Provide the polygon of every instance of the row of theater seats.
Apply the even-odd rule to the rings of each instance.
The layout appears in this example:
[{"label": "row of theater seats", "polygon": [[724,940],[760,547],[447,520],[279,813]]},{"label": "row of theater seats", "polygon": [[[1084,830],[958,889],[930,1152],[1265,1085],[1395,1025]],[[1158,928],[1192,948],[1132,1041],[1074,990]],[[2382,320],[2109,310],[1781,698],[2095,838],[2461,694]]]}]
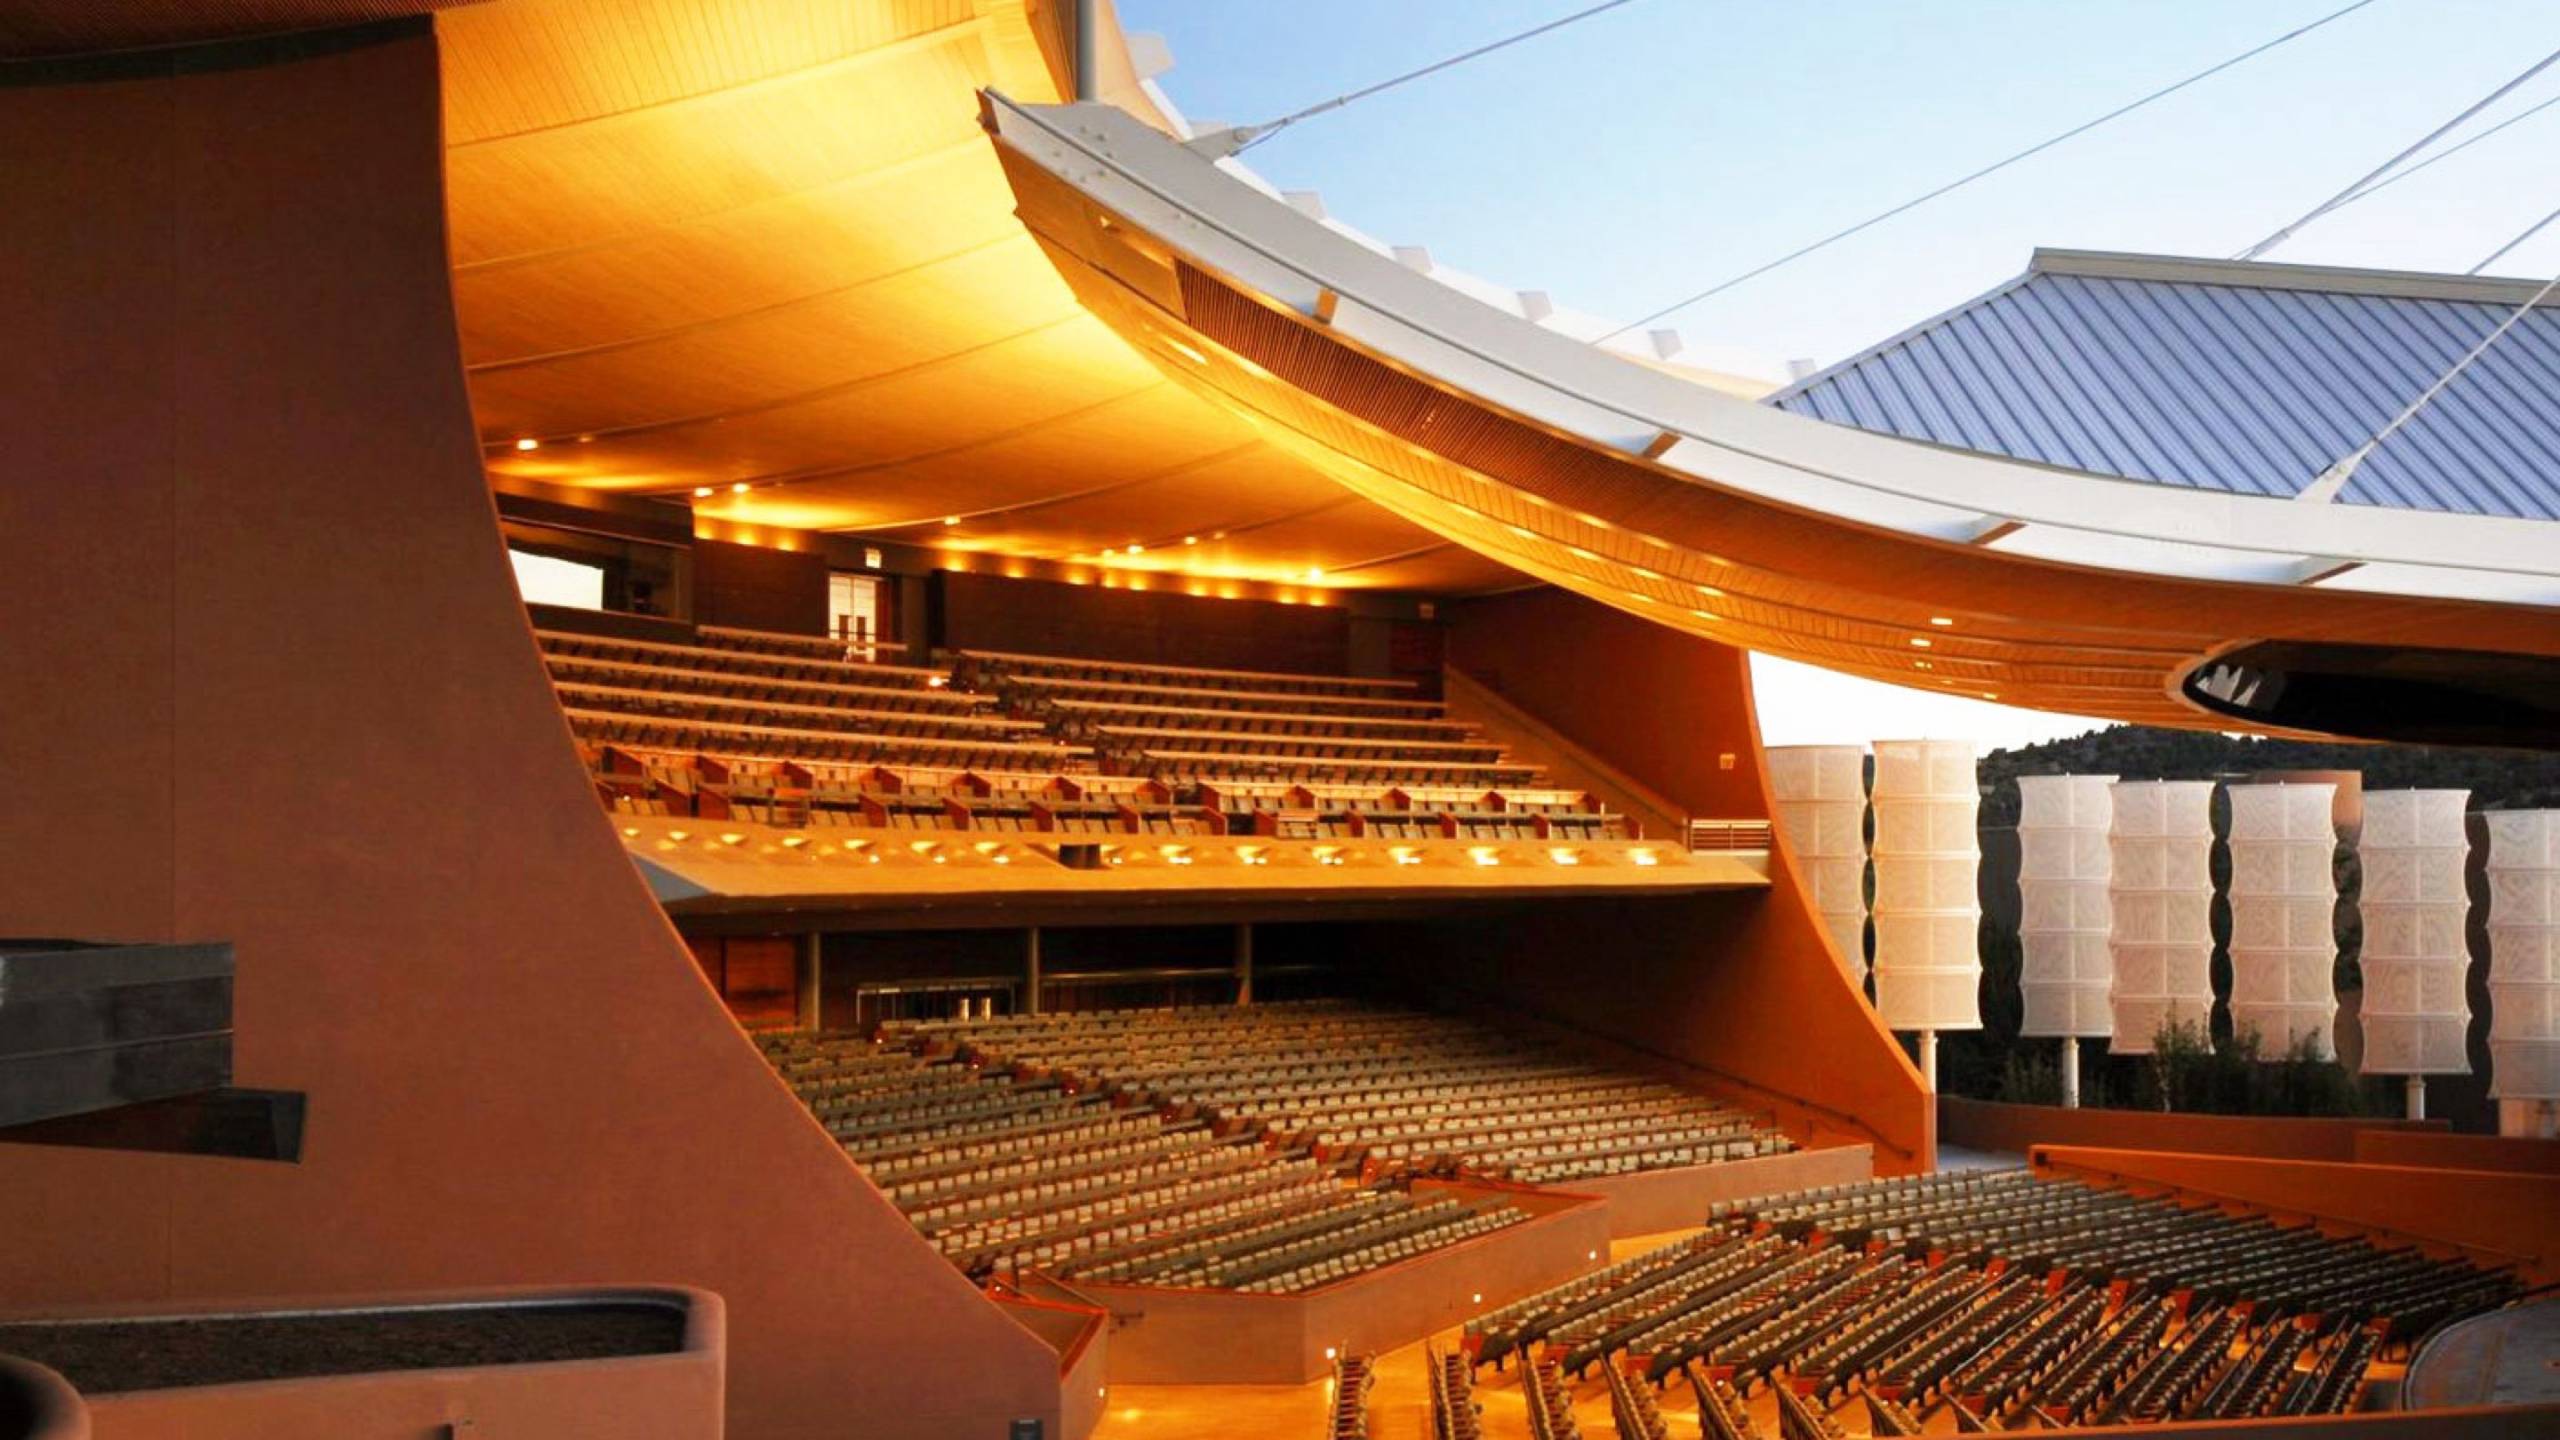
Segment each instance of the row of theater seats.
[{"label": "row of theater seats", "polygon": [[1181,668],[959,651],[943,667],[880,662],[871,647],[826,639],[704,627],[682,642],[536,629],[556,692],[610,807],[630,813],[749,819],[772,824],[1150,835],[1251,834],[1279,837],[1587,841],[1628,837],[1626,822],[1580,792],[1556,789],[1402,681]]},{"label": "row of theater seats", "polygon": [[847,1036],[784,1030],[758,1034],[766,1058],[884,1193],[941,1252],[973,1275],[1036,1267],[1071,1278],[1287,1293],[1309,1290],[1527,1219],[1519,1208],[1345,1184],[1327,1165],[1144,1108],[1117,1106],[1103,1095]]},{"label": "row of theater seats", "polygon": [[1590,1063],[1560,1050],[1449,1015],[1337,1001],[994,1017],[912,1023],[901,1031],[921,1045],[1029,1077],[1114,1096],[1213,1126],[1220,1135],[1250,1134],[1329,1162],[1357,1166],[1362,1177],[1463,1176],[1543,1184],[1740,1159],[1787,1150],[1791,1142],[1749,1114],[1659,1080]]},{"label": "row of theater seats", "polygon": [[1871,1435],[1917,1434],[1941,1410],[1963,1429],[2108,1425],[2336,1413],[2352,1408],[2382,1347],[2514,1297],[2513,1274],[2221,1210],[2032,1176],[2019,1169],[1885,1180],[1717,1207],[1707,1231],[1479,1317],[1465,1328],[1462,1351],[1475,1363],[1551,1365],[1571,1374],[1599,1365],[1658,1383],[1683,1375],[1698,1395],[1704,1432],[1721,1440],[1756,1440],[1746,1396],[1768,1389],[1784,1440],[1817,1440],[1844,1433],[1832,1412],[1854,1395],[1864,1397]]}]

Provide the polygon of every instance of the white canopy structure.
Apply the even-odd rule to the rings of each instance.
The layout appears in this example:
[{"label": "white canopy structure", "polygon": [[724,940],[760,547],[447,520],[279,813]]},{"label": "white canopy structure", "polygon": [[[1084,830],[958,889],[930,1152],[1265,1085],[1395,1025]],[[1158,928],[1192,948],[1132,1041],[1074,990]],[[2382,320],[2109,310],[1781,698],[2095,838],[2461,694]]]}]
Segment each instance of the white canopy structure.
[{"label": "white canopy structure", "polygon": [[1778,823],[1797,859],[1809,896],[1833,945],[1836,958],[1853,985],[1863,989],[1866,976],[1866,748],[1852,745],[1771,746],[1766,753]]},{"label": "white canopy structure", "polygon": [[2560,810],[2490,812],[2483,817],[2488,835],[2487,876],[2490,899],[2487,919],[2490,959],[2492,1094],[2500,1103],[2503,1132],[2550,1136],[2560,1107]]},{"label": "white canopy structure", "polygon": [[2335,785],[2319,783],[2246,785],[2230,787],[2230,906],[2231,1016],[2235,1031],[2255,1028],[2273,1059],[2307,1038],[2322,1058],[2333,1057],[2335,936]]},{"label": "white canopy structure", "polygon": [[2209,781],[2119,782],[2110,787],[2110,952],[2113,966],[2111,1054],[2151,1054],[2159,1031],[2172,1024],[2208,1025],[2213,998],[2211,987],[2211,800],[2215,785]]},{"label": "white canopy structure", "polygon": [[2112,1033],[2109,880],[2111,869],[2108,836],[2113,776],[2064,775],[2020,777],[2019,867],[2022,1017],[2021,1035],[2063,1039],[2061,1073],[2065,1106],[2078,1104],[2079,1038],[2105,1038]]},{"label": "white canopy structure", "polygon": [[1934,1036],[1941,1030],[1979,1029],[1978,789],[1972,743],[1946,740],[1875,741],[1876,1010],[1889,1028],[1920,1033],[1923,1070],[1934,1088]]},{"label": "white canopy structure", "polygon": [[2468,967],[2466,866],[2469,844],[2464,815],[2469,793],[2458,788],[2367,792],[2361,849],[2363,942],[2362,1073],[2407,1076],[2410,1118],[2423,1118],[2425,1074],[2468,1074],[2466,973]]}]

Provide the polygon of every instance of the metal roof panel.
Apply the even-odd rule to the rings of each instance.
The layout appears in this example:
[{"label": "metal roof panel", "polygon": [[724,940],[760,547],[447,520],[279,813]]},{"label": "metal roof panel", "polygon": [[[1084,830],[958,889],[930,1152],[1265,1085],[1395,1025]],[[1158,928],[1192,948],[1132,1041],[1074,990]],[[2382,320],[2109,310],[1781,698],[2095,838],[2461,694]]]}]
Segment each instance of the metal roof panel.
[{"label": "metal roof panel", "polygon": [[[2138,256],[2081,256],[2041,252],[2027,275],[1771,396],[1769,403],[1816,418],[1929,442],[2139,480],[2257,495],[2289,496],[2370,437],[2501,321],[2532,287],[2512,281]],[[2336,499],[2341,503],[2560,521],[2560,307],[2545,304],[2524,320],[2366,461]]]}]

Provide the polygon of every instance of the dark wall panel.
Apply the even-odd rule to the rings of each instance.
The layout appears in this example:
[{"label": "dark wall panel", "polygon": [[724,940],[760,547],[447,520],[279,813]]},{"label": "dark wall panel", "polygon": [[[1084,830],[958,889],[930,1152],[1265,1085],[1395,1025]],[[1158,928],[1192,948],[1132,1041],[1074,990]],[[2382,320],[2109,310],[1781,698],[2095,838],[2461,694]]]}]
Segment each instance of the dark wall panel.
[{"label": "dark wall panel", "polygon": [[1162,590],[1146,591],[941,571],[934,576],[940,645],[1172,664],[1311,673],[1345,673],[1349,660],[1350,616],[1344,607],[1203,598]]},{"label": "dark wall panel", "polygon": [[812,551],[792,551],[699,538],[694,543],[694,615],[697,623],[792,633],[820,634],[826,629],[828,567],[824,554]]}]

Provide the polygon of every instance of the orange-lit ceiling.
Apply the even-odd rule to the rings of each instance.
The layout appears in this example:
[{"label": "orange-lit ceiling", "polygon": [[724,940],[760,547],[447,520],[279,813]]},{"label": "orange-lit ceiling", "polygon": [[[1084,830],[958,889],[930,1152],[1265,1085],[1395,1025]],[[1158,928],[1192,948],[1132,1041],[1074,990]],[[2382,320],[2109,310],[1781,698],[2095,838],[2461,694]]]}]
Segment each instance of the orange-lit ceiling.
[{"label": "orange-lit ceiling", "polygon": [[[1118,567],[1458,593],[1522,583],[1513,572],[1362,500],[1164,378],[1079,305],[1019,222],[999,164],[976,118],[979,87],[1043,99],[1060,93],[1065,34],[1044,0],[760,0],[497,0],[442,13],[449,207],[463,353],[490,469],[500,477],[694,499],[699,513],[758,524],[872,533],[975,551],[1067,561],[1109,552]],[[1117,53],[1115,97],[1153,114]]]}]

